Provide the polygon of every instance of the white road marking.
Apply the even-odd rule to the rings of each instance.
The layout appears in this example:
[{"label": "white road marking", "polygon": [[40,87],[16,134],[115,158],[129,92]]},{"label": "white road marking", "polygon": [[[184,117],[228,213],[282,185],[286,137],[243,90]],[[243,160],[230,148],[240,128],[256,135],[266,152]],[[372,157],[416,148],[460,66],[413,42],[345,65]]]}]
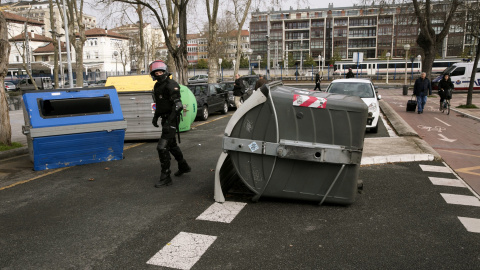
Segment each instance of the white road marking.
[{"label": "white road marking", "polygon": [[445,166],[451,169],[452,173],[453,174],[454,174],[457,179],[463,183],[464,183],[465,187],[466,187],[471,191],[474,196],[476,196],[480,201],[480,195],[469,186],[461,177],[457,174],[456,173],[446,162],[442,162]]},{"label": "white road marking", "polygon": [[450,127],[451,125],[441,120],[436,117],[434,117],[435,119],[444,124],[445,124],[445,125]]},{"label": "white road marking", "polygon": [[226,202],[222,203],[214,203],[199,216],[195,220],[202,220],[218,222],[229,223],[233,220],[236,216],[244,207],[247,203],[233,202]]},{"label": "white road marking", "polygon": [[475,206],[480,207],[480,201],[477,197],[473,196],[461,195],[454,194],[440,193],[447,203],[451,204],[462,205],[471,206]]},{"label": "white road marking", "polygon": [[389,135],[389,137],[398,137],[395,132],[388,124],[386,120],[386,118],[384,114],[382,112],[381,116],[381,119],[383,123],[386,128]]},{"label": "white road marking", "polygon": [[458,217],[461,222],[467,230],[467,231],[476,233],[480,233],[480,219],[471,218],[465,217]]},{"label": "white road marking", "polygon": [[465,184],[461,181],[457,180],[458,179],[445,178],[429,177],[429,180],[433,183],[431,184],[438,185],[456,187],[461,187],[466,188]]},{"label": "white road marking", "polygon": [[424,161],[432,161],[434,160],[434,156],[430,154],[400,154],[400,155],[378,156],[366,157],[362,157],[361,161],[361,165],[383,164],[388,163],[403,162]]},{"label": "white road marking", "polygon": [[442,138],[438,140],[440,140],[448,142],[453,142],[457,140],[458,139],[450,139],[445,136],[442,134],[437,134]]},{"label": "white road marking", "polygon": [[187,270],[191,269],[193,266],[205,252],[212,243],[216,240],[217,236],[212,236],[192,233],[180,232],[172,241],[165,246],[148,261],[147,264]]},{"label": "white road marking", "polygon": [[419,165],[423,171],[432,172],[450,173],[452,173],[452,172],[449,168],[444,166],[440,166],[424,165],[421,164]]}]

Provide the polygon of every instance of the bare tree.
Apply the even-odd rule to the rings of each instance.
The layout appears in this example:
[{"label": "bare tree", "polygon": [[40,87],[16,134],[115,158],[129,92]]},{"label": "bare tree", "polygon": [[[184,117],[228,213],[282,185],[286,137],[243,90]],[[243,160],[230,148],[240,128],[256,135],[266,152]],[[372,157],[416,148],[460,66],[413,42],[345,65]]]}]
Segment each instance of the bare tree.
[{"label": "bare tree", "polygon": [[[79,0],[79,3],[77,5],[77,0],[64,0],[66,4],[67,12],[66,11],[67,18],[64,18],[63,12],[60,12],[62,19],[67,21],[68,25],[69,38],[70,42],[74,44],[76,60],[75,62],[76,82],[78,87],[83,87],[83,73],[84,69],[83,64],[83,49],[86,39],[85,30],[85,26],[83,22],[83,14],[84,0]],[[60,11],[62,8],[62,4],[61,6],[60,0],[56,0],[57,5]],[[77,33],[75,33],[75,26],[78,30],[78,40],[77,37]]]},{"label": "bare tree", "polygon": [[472,36],[476,38],[477,42],[475,57],[470,79],[469,86],[466,103],[467,106],[472,106],[473,96],[473,87],[475,82],[475,78],[477,71],[477,67],[479,62],[480,54],[480,1],[476,0],[478,1],[467,3],[468,12],[470,16],[467,15],[467,30]]},{"label": "bare tree", "polygon": [[236,43],[237,52],[236,53],[236,63],[234,69],[234,74],[237,74],[239,69],[240,64],[241,52],[242,54],[241,47],[241,35],[244,23],[250,10],[250,8],[252,0],[232,0],[234,5],[234,9],[233,14],[235,18],[237,24]]},{"label": "bare tree", "polygon": [[0,10],[0,86],[1,84],[0,91],[0,143],[7,145],[11,145],[11,128],[9,114],[8,105],[5,88],[3,87],[4,83],[5,76],[7,76],[10,51],[10,45],[8,41],[8,35],[6,22],[5,17],[3,11]]},{"label": "bare tree", "polygon": [[[139,57],[138,62],[138,66],[141,67],[145,67],[145,53],[144,55],[145,49],[144,32],[143,11],[143,7],[139,4],[137,4],[136,9],[136,10],[138,17],[139,36],[140,46],[138,53]],[[141,74],[141,68],[137,68],[137,74]]]},{"label": "bare tree", "polygon": [[50,21],[50,23],[52,27],[52,37],[54,49],[54,67],[53,71],[54,79],[54,87],[56,90],[59,86],[58,79],[58,74],[59,70],[58,66],[59,58],[58,50],[57,35],[56,26],[54,17],[53,4],[53,0],[49,0]]},{"label": "bare tree", "polygon": [[218,41],[217,35],[218,31],[217,16],[218,14],[219,0],[213,0],[212,4],[210,4],[210,0],[206,0],[207,15],[208,21],[208,33],[207,37],[208,43],[208,56],[209,54],[208,63],[209,68],[208,73],[208,80],[212,83],[217,81],[217,77],[219,66],[217,61],[218,57],[217,45]]},{"label": "bare tree", "polygon": [[[99,1],[104,3],[121,2],[136,5],[141,5],[147,8],[154,16],[158,22],[164,34],[166,41],[166,45],[171,56],[174,60],[178,75],[177,81],[182,84],[186,84],[187,80],[187,70],[188,66],[187,53],[187,17],[186,19],[187,11],[187,6],[190,0],[165,0],[164,5],[158,0],[101,0]],[[176,32],[169,32],[168,23],[174,14],[177,14],[175,10],[178,10],[178,18],[179,34],[180,40],[179,45],[171,43],[171,39],[175,39]],[[168,5],[173,4],[175,9],[168,9]]]}]

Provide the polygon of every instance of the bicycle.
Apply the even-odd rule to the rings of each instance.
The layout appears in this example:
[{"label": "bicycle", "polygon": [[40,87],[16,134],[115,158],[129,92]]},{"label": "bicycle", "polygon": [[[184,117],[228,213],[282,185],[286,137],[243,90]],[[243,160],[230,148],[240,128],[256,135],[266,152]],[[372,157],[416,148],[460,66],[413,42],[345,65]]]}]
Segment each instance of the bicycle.
[{"label": "bicycle", "polygon": [[447,99],[445,98],[442,105],[442,112],[443,114],[446,110],[447,115],[449,115],[450,111],[450,99]]}]

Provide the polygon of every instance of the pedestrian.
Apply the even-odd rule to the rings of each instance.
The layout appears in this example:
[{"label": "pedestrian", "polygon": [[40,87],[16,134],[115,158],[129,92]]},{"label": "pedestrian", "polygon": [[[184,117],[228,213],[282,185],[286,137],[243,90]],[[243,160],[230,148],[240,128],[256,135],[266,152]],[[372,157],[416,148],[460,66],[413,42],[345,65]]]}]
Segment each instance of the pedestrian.
[{"label": "pedestrian", "polygon": [[432,94],[431,81],[427,78],[426,77],[426,73],[422,71],[421,76],[421,77],[416,80],[414,85],[414,89],[413,93],[416,97],[417,98],[418,114],[422,114],[424,108],[427,101],[427,96]]},{"label": "pedestrian", "polygon": [[318,72],[315,77],[315,85],[314,92],[318,87],[319,91],[321,91],[320,82],[321,84],[322,77],[320,76],[320,72]]},{"label": "pedestrian", "polygon": [[178,128],[178,118],[183,110],[183,106],[181,101],[180,86],[175,80],[171,79],[171,74],[167,72],[167,65],[161,60],[156,60],[151,63],[149,67],[151,78],[157,81],[154,86],[153,95],[156,106],[152,123],[155,127],[159,127],[157,119],[161,118],[162,133],[157,145],[158,154],[161,166],[161,172],[160,179],[155,185],[156,188],[167,186],[172,184],[170,165],[171,157],[170,152],[178,163],[178,171],[173,174],[176,176],[180,176],[191,171],[191,169],[184,157],[176,141],[175,134]]},{"label": "pedestrian", "polygon": [[444,75],[440,82],[439,81],[438,89],[439,87],[438,93],[440,97],[440,105],[439,110],[442,111],[443,103],[445,99],[451,99],[451,92],[453,91],[454,87],[454,85],[449,77],[449,74],[444,74]]},{"label": "pedestrian", "polygon": [[259,78],[256,83],[255,86],[254,90],[255,89],[256,90],[263,86],[263,85],[267,83],[267,82],[264,78],[264,76],[260,74],[259,77]]},{"label": "pedestrian", "polygon": [[351,68],[349,68],[349,70],[347,74],[346,73],[346,78],[354,78],[354,75]]},{"label": "pedestrian", "polygon": [[234,88],[233,89],[234,100],[237,110],[242,105],[241,100],[242,97],[245,91],[245,86],[242,79],[240,79],[240,75],[237,73],[235,76]]}]

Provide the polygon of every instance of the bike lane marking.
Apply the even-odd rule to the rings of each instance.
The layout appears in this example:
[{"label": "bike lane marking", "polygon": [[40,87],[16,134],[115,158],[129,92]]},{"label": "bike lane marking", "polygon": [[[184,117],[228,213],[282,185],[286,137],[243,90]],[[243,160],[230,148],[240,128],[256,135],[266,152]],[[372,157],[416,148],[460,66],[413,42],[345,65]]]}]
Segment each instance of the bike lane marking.
[{"label": "bike lane marking", "polygon": [[456,187],[461,187],[466,188],[465,184],[458,180],[459,179],[443,178],[433,177],[429,177],[429,180],[433,183],[431,184],[438,185]]},{"label": "bike lane marking", "polygon": [[461,205],[471,206],[480,207],[480,200],[476,197],[475,196],[461,195],[445,193],[440,193],[441,195],[448,204],[452,204]]},{"label": "bike lane marking", "polygon": [[452,173],[452,171],[447,167],[443,166],[425,165],[421,164],[419,165],[423,171],[430,172],[435,172],[448,173]]},{"label": "bike lane marking", "polygon": [[450,127],[451,125],[441,120],[436,117],[433,118],[444,124],[445,125]]},{"label": "bike lane marking", "polygon": [[460,221],[469,232],[480,233],[480,219],[471,218],[465,217],[458,217],[458,218]]}]

